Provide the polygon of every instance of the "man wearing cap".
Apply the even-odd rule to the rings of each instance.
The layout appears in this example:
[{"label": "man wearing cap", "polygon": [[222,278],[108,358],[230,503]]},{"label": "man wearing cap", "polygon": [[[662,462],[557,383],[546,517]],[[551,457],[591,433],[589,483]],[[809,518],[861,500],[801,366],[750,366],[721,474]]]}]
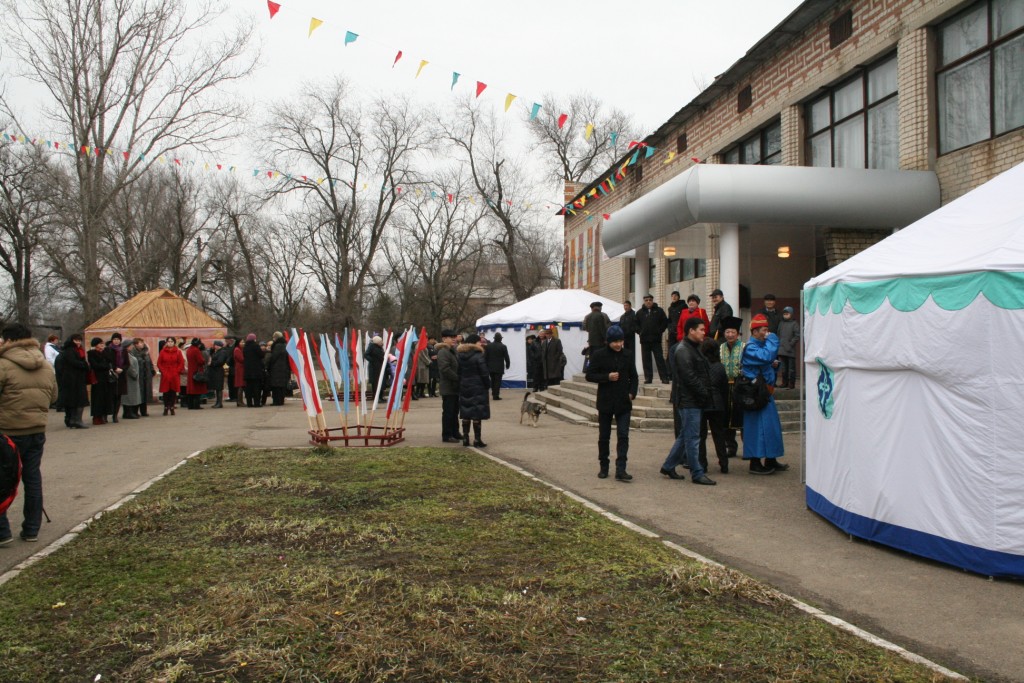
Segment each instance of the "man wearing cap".
[{"label": "man wearing cap", "polygon": [[780,388],[794,389],[797,372],[796,359],[798,346],[800,338],[800,329],[799,324],[794,318],[794,311],[792,307],[787,306],[782,309],[782,317],[777,334],[779,338],[779,349],[778,384]]},{"label": "man wearing cap", "polygon": [[510,368],[510,357],[507,348],[502,341],[502,336],[500,332],[494,334],[493,340],[484,347],[484,357],[487,365],[491,383],[491,398],[496,401],[500,399],[500,386],[504,371]]},{"label": "man wearing cap", "polygon": [[458,358],[455,351],[456,341],[456,333],[450,329],[444,329],[441,333],[441,342],[436,345],[439,380],[439,389],[442,400],[442,442],[447,443],[458,443],[462,441],[462,436],[459,432],[458,421],[460,380],[459,373]]},{"label": "man wearing cap", "polygon": [[695,316],[684,322],[684,337],[676,346],[673,368],[674,373],[672,395],[672,402],[680,417],[681,429],[660,471],[671,479],[682,479],[675,469],[684,456],[691,472],[693,484],[701,485],[716,485],[715,481],[707,477],[699,458],[700,427],[703,409],[713,407],[709,362],[699,350],[706,334],[705,322]]},{"label": "man wearing cap", "polygon": [[764,306],[759,313],[765,316],[768,323],[768,329],[771,334],[778,335],[778,328],[781,321],[781,314],[776,308],[776,297],[773,293],[768,293],[763,296],[764,302]]},{"label": "man wearing cap", "polygon": [[652,383],[653,377],[652,356],[657,366],[659,377],[664,384],[669,382],[667,369],[661,346],[662,338],[668,324],[668,319],[664,311],[654,302],[652,294],[644,295],[642,308],[636,313],[636,321],[639,335],[643,368],[646,384]]},{"label": "man wearing cap", "polygon": [[611,425],[613,418],[616,423],[617,438],[616,447],[616,481],[629,482],[633,477],[626,472],[629,443],[629,431],[632,403],[638,389],[638,377],[633,358],[623,352],[625,335],[619,325],[612,325],[607,329],[606,343],[592,353],[586,376],[587,381],[597,383],[597,404],[599,428],[598,448],[599,478],[607,478],[609,473]]},{"label": "man wearing cap", "polygon": [[680,317],[687,305],[682,302],[680,293],[677,291],[673,291],[670,296],[671,300],[667,312],[668,317],[667,338],[668,345],[671,354],[671,347],[681,338],[678,333],[680,326]]},{"label": "man wearing cap", "polygon": [[[767,405],[758,410],[746,410],[743,414],[743,458],[750,461],[750,474],[771,474],[788,469],[788,465],[776,462],[784,453],[781,424],[774,397],[770,395]],[[779,342],[778,337],[769,331],[767,318],[759,313],[750,321],[751,337],[744,347],[741,360],[741,373],[749,379],[766,382],[770,394],[774,393],[775,371]]]},{"label": "man wearing cap", "polygon": [[588,353],[591,354],[598,349],[604,346],[606,333],[611,324],[609,317],[602,310],[602,303],[599,301],[595,301],[590,304],[590,312],[584,319],[583,326],[588,335]]},{"label": "man wearing cap", "polygon": [[717,341],[722,341],[724,332],[723,322],[734,315],[731,305],[725,302],[722,290],[716,288],[711,293],[711,300],[713,304],[713,310],[708,330],[708,337]]},{"label": "man wearing cap", "polygon": [[726,442],[728,457],[736,457],[738,453],[738,443],[736,437],[737,428],[742,429],[742,411],[737,415],[733,408],[733,394],[732,389],[736,379],[739,375],[744,343],[740,338],[740,330],[742,326],[742,319],[735,317],[726,317],[722,322],[724,338],[720,345],[720,356],[727,376],[729,387],[727,394],[727,403],[726,418],[727,422],[726,437]]},{"label": "man wearing cap", "polygon": [[625,335],[624,352],[631,357],[635,357],[634,349],[637,330],[636,315],[636,311],[633,309],[630,301],[627,300],[623,302],[624,311],[617,324],[619,325]]}]

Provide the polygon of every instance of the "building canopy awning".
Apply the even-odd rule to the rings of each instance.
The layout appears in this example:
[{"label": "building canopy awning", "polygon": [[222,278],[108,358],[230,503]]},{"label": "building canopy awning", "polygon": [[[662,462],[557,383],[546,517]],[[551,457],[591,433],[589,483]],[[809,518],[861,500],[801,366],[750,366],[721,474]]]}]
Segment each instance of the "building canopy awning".
[{"label": "building canopy awning", "polygon": [[831,227],[890,228],[904,227],[940,207],[940,191],[937,176],[931,171],[894,171],[811,167],[698,164],[615,212],[602,228],[602,241],[605,252],[613,257],[699,223],[818,225]]}]

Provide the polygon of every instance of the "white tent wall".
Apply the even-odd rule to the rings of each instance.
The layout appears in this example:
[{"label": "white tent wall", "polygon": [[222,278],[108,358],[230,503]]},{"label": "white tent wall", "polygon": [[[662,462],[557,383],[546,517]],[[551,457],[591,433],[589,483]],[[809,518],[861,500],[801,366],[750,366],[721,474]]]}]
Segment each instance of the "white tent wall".
[{"label": "white tent wall", "polygon": [[614,323],[624,311],[620,303],[583,290],[548,290],[479,319],[476,326],[478,332],[492,339],[495,332],[502,333],[502,342],[508,347],[511,365],[502,378],[502,388],[521,388],[526,386],[527,371],[526,364],[525,339],[528,334],[535,334],[540,326],[554,326],[562,343],[567,362],[564,372],[565,379],[582,372],[584,359],[582,352],[587,344],[587,334],[582,328],[582,321],[590,311],[590,302],[602,301],[604,311]]},{"label": "white tent wall", "polygon": [[808,505],[849,533],[984,574],[1024,576],[1024,424],[1019,415],[1024,402],[1024,364],[1012,362],[1024,352],[1024,310],[1004,311],[980,296],[968,309],[946,312],[929,301],[913,312],[896,312],[888,303],[866,316],[847,305],[840,314],[810,315],[806,321],[806,377],[819,377],[818,357],[834,371],[833,414],[827,420],[818,406],[818,385],[811,382],[807,408],[807,469]]}]

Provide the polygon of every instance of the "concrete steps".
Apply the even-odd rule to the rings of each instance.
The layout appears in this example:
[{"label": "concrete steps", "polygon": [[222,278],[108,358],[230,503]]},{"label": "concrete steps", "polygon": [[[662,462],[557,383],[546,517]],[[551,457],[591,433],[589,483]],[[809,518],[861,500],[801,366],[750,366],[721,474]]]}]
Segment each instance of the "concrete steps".
[{"label": "concrete steps", "polygon": [[[586,381],[585,375],[575,375],[572,379],[532,395],[531,400],[545,404],[549,414],[558,419],[574,424],[597,426],[598,416],[596,407],[597,385]],[[641,384],[639,394],[634,401],[631,419],[631,429],[673,431],[673,418],[670,400],[671,390],[670,385],[656,383],[648,385]],[[783,432],[798,432],[800,428],[800,409],[799,390],[778,390],[775,395]]]}]

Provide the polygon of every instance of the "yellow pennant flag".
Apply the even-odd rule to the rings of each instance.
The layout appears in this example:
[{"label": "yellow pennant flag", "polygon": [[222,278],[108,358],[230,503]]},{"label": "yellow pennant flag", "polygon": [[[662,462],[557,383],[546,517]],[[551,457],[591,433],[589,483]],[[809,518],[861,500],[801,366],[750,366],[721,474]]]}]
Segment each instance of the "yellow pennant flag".
[{"label": "yellow pennant flag", "polygon": [[429,62],[426,60],[421,60],[415,78],[418,78],[423,69]]},{"label": "yellow pennant flag", "polygon": [[322,20],[315,18],[311,18],[310,22],[309,29],[308,37],[311,37],[312,33],[323,24]]},{"label": "yellow pennant flag", "polygon": [[317,179],[317,184],[320,185],[324,182],[324,178],[321,177]]},{"label": "yellow pennant flag", "polygon": [[506,96],[504,110],[507,113],[512,103],[517,96],[510,93]]},{"label": "yellow pennant flag", "polygon": [[676,152],[669,151],[667,159],[663,162],[663,165],[671,162],[676,154]]},{"label": "yellow pennant flag", "polygon": [[588,123],[585,130],[585,139],[588,140],[591,138],[594,128],[594,123]]}]

